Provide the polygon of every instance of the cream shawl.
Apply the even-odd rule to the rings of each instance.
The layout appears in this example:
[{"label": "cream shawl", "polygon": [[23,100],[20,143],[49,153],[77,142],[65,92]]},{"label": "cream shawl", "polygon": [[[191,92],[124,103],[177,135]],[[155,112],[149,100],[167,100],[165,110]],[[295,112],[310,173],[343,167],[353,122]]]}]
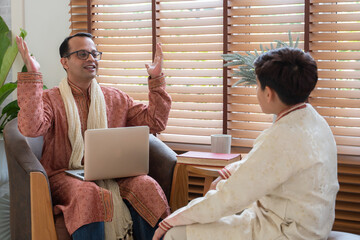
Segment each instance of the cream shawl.
[{"label": "cream shawl", "polygon": [[[69,169],[83,169],[84,166],[81,163],[84,153],[84,142],[81,130],[81,124],[77,106],[67,79],[65,77],[60,83],[59,87],[62,99],[64,103],[65,107],[68,124],[68,135],[72,148],[72,152],[69,163]],[[105,222],[105,236],[106,240],[123,239],[132,239],[131,233],[132,223],[130,212],[121,198],[119,188],[117,182],[113,180],[100,180],[96,182],[100,187],[108,189],[112,194],[114,206],[114,213],[112,222]],[[89,115],[88,113],[87,129],[103,128],[107,128],[107,119],[105,99],[100,87],[95,79],[93,79],[91,85]]]}]

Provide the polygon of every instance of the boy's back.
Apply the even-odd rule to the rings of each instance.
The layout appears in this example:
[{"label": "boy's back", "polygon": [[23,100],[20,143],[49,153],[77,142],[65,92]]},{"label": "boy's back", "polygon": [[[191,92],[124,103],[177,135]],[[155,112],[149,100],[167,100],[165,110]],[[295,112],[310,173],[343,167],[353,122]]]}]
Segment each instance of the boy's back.
[{"label": "boy's back", "polygon": [[[329,127],[323,118],[315,111],[311,105],[307,105],[306,108],[299,110],[293,112],[276,122],[271,128],[267,130],[263,140],[259,139],[260,141],[269,142],[261,145],[262,148],[270,142],[271,149],[261,149],[261,152],[267,154],[267,158],[273,161],[278,161],[276,172],[272,174],[274,178],[284,179],[275,175],[277,174],[286,176],[287,180],[281,184],[273,191],[259,200],[260,204],[263,208],[268,210],[270,215],[274,214],[283,222],[290,221],[285,225],[281,225],[281,231],[290,239],[311,239],[316,236],[320,238],[325,236],[331,230],[335,215],[335,198],[339,187],[337,179],[337,160],[336,145],[333,136]],[[274,163],[268,162],[268,166]]]}]

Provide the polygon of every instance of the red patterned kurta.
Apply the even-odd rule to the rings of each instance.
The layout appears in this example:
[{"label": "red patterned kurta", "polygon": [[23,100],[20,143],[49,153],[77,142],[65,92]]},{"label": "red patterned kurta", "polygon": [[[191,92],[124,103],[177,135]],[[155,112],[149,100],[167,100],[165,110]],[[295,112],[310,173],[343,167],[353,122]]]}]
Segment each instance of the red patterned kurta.
[{"label": "red patterned kurta", "polygon": [[[67,175],[64,172],[68,167],[72,150],[68,135],[68,125],[64,105],[58,87],[43,91],[42,73],[18,73],[18,101],[20,108],[18,116],[19,129],[23,135],[30,137],[44,136],[44,144],[41,162],[45,169],[49,178],[55,214],[63,212],[66,226],[70,234],[83,225],[94,222],[105,221],[111,221],[113,210],[111,195],[108,191],[99,187],[95,183],[82,181]],[[149,80],[149,105],[134,102],[132,98],[118,89],[106,87],[101,87],[105,98],[108,123],[108,127],[118,127],[148,125],[152,133],[160,132],[165,129],[171,105],[171,99],[165,90],[165,78],[162,76],[158,78]],[[118,181],[122,197],[128,199],[133,206],[153,227],[161,216],[165,216],[169,213],[169,209],[166,198],[159,185],[150,176],[139,176],[132,178],[128,178]],[[90,103],[90,91],[84,92],[74,84],[69,82],[74,97],[78,108],[83,134],[86,129],[88,112]]]}]

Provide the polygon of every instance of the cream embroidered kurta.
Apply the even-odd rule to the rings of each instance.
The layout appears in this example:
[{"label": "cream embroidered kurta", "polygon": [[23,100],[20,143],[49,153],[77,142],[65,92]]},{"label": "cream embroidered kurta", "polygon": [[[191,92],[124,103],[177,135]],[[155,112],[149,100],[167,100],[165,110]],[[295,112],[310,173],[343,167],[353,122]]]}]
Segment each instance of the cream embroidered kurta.
[{"label": "cream embroidered kurta", "polygon": [[326,239],[332,227],[334,219],[335,198],[339,187],[337,177],[337,156],[336,145],[331,130],[326,122],[315,110],[312,106],[307,104],[305,108],[294,111],[283,117],[266,130],[255,140],[253,148],[244,160],[226,166],[220,173],[224,179],[219,182],[216,190],[209,191],[204,197],[193,200],[186,206],[176,211],[160,223],[161,228],[168,229],[174,226],[186,225],[187,235],[188,240],[231,239],[242,240],[293,239]]},{"label": "cream embroidered kurta", "polygon": [[[44,143],[41,162],[49,177],[55,213],[63,212],[66,226],[70,234],[83,225],[93,222],[110,221],[112,217],[112,202],[110,193],[106,190],[99,187],[94,182],[85,182],[64,174],[64,170],[68,169],[69,161],[72,150],[68,135],[68,125],[64,105],[58,88],[42,91],[42,77],[40,73],[18,73],[18,101],[20,108],[18,118],[19,130],[26,136],[33,137],[44,136]],[[160,132],[165,129],[171,105],[171,99],[165,90],[165,80],[162,76],[156,79],[149,79],[149,105],[134,102],[127,94],[114,88],[101,87],[105,97],[108,127],[118,127],[142,125],[148,125],[152,133]],[[127,199],[133,206],[153,227],[161,216],[166,216],[169,209],[165,196],[157,182],[148,176],[139,176],[134,178],[127,178],[119,181],[120,190],[123,198]],[[78,108],[83,134],[86,129],[88,111],[90,103],[89,92],[82,92],[76,85],[69,83]]]}]

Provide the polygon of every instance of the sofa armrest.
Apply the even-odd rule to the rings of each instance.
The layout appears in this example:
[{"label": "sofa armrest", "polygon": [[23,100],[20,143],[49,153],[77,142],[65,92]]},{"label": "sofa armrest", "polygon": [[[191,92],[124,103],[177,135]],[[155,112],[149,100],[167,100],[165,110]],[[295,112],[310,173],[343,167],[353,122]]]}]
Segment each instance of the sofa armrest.
[{"label": "sofa armrest", "polygon": [[160,140],[151,134],[149,137],[149,175],[157,181],[162,188],[168,200],[170,200],[171,184],[172,184],[173,170],[176,163],[177,158],[176,157],[176,153]]},{"label": "sofa armrest", "polygon": [[[31,239],[31,188],[30,184],[31,180],[30,174],[34,172],[38,172],[42,174],[47,183],[48,192],[50,193],[50,190],[46,173],[43,167],[40,163],[38,159],[41,155],[38,150],[42,148],[42,137],[30,139],[23,136],[18,130],[17,119],[14,119],[5,126],[4,133],[4,140],[9,172],[10,200],[10,221],[11,235],[12,239]],[[33,153],[35,152],[38,156],[38,157]]]}]

